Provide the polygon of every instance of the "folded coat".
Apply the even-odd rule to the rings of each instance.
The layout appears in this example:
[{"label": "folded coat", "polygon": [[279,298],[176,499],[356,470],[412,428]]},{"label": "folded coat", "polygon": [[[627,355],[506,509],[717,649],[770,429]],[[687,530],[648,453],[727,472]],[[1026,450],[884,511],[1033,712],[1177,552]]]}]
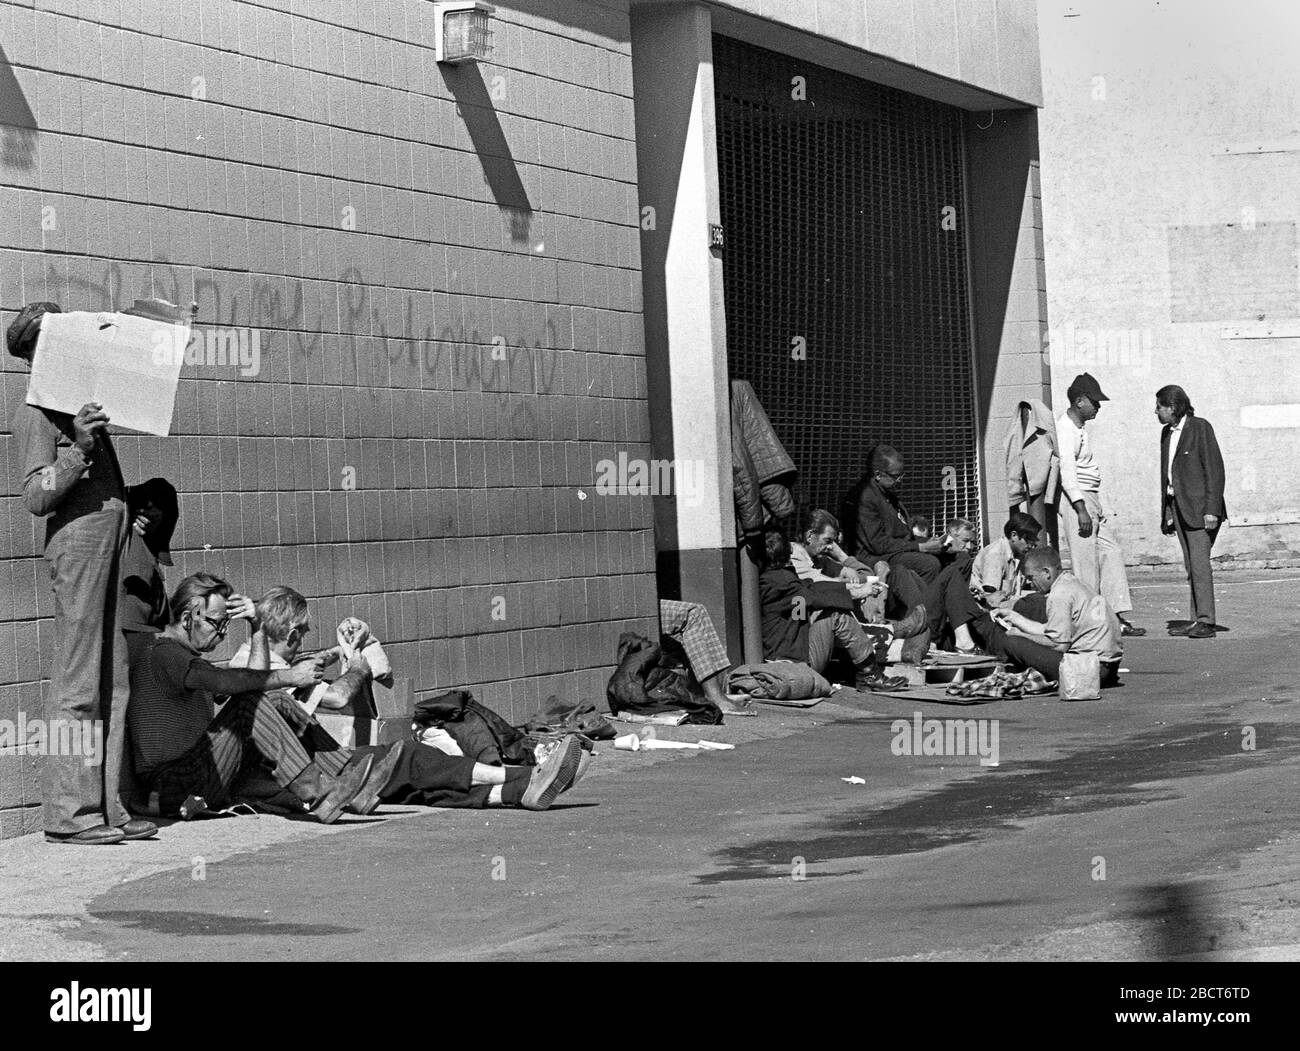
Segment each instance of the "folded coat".
[{"label": "folded coat", "polygon": [[805,663],[781,661],[739,666],[732,670],[729,677],[729,690],[747,693],[756,698],[796,700],[828,696],[832,691],[830,683],[820,674]]}]

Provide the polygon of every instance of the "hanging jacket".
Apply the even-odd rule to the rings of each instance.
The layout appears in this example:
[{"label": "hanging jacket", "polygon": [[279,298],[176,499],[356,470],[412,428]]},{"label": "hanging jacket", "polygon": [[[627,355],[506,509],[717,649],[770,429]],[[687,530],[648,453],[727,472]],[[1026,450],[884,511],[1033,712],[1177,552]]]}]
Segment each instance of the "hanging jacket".
[{"label": "hanging jacket", "polygon": [[731,383],[731,409],[733,456],[733,481],[742,533],[749,536],[761,532],[768,517],[783,518],[795,513],[795,505],[790,489],[797,477],[797,468],[778,438],[749,381],[734,379]]},{"label": "hanging jacket", "polygon": [[[1046,493],[1049,500],[1054,496],[1059,480],[1060,460],[1056,437],[1056,423],[1051,411],[1041,400],[1024,400],[1018,403],[1004,439],[1004,453],[1006,466],[1009,504],[1016,505]],[[1029,411],[1028,428],[1021,423],[1021,413],[1026,407]]]}]

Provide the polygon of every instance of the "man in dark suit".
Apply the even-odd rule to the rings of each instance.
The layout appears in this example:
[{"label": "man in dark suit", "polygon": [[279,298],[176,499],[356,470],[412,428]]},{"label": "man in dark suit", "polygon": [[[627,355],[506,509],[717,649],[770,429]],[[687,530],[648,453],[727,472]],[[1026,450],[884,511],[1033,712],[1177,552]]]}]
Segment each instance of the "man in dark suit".
[{"label": "man in dark suit", "polygon": [[859,481],[846,497],[843,518],[851,524],[855,557],[870,566],[883,559],[891,567],[904,566],[916,573],[927,585],[937,578],[942,567],[938,555],[943,549],[942,537],[918,541],[912,534],[907,512],[896,494],[903,475],[904,463],[902,456],[890,446],[880,445],[873,454],[870,473]]},{"label": "man in dark suit", "polygon": [[1192,621],[1188,626],[1169,628],[1169,634],[1199,639],[1214,638],[1216,619],[1210,552],[1226,513],[1224,499],[1225,469],[1212,425],[1197,416],[1183,388],[1169,384],[1156,393],[1156,416],[1162,424],[1160,485],[1162,533],[1178,536],[1191,586]]}]

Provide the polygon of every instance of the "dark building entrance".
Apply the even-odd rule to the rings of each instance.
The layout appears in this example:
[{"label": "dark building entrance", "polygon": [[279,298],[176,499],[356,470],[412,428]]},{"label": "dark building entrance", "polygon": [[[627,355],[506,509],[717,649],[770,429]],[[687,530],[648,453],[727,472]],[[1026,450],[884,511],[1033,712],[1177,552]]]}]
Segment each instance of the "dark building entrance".
[{"label": "dark building entrance", "polygon": [[715,34],[713,42],[729,374],[750,381],[799,469],[798,503],[837,511],[843,494],[864,470],[867,451],[880,441],[895,445],[909,461],[902,495],[909,508],[940,521],[955,514],[980,522],[977,433],[968,292],[961,111]]}]

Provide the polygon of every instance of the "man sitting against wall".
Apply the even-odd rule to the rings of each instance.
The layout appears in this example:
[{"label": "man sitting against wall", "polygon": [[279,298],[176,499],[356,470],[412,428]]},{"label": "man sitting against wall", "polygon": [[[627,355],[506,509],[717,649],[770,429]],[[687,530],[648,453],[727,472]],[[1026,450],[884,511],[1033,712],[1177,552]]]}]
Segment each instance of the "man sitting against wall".
[{"label": "man sitting against wall", "polygon": [[[863,563],[844,552],[839,546],[840,526],[834,516],[822,509],[811,509],[803,515],[800,522],[799,541],[791,542],[791,564],[797,576],[806,582],[837,582],[846,587],[850,595],[857,603],[862,618],[866,623],[888,625],[894,637],[911,640],[924,633],[927,621],[926,609],[922,600],[924,585],[916,575],[903,566],[891,573],[889,565],[881,560],[874,568],[875,574]],[[924,654],[928,648],[928,637],[913,644],[910,648]],[[900,615],[897,620],[888,620],[886,616],[887,600]]]},{"label": "man sitting against wall", "polygon": [[791,544],[779,530],[769,529],[764,534],[763,568],[759,576],[764,660],[791,660],[805,663],[820,673],[824,672],[837,645],[847,653],[855,668],[855,687],[860,690],[896,690],[906,688],[906,678],[884,675],[882,669],[888,634],[873,639],[853,615],[854,601],[845,585],[838,581],[808,581],[800,579],[791,565]]},{"label": "man sitting against wall", "polygon": [[[345,673],[330,686],[319,685],[296,691],[291,719],[305,748],[326,773],[340,776],[363,756],[371,755],[376,766],[374,803],[424,805],[451,808],[480,808],[490,806],[515,806],[532,810],[547,810],[559,794],[577,784],[583,751],[575,735],[566,735],[544,760],[536,766],[494,766],[447,753],[412,739],[384,745],[344,749],[304,708],[312,700],[321,708],[338,708],[370,682],[374,674],[365,656],[359,652],[348,657]],[[268,643],[266,659],[273,670],[293,666],[311,629],[307,600],[299,592],[284,585],[270,588],[256,603],[256,620]],[[252,667],[258,651],[251,640],[240,647],[230,661],[230,667]],[[272,786],[263,785],[256,792],[251,785],[242,785],[243,795],[278,801]]]},{"label": "man sitting against wall", "polygon": [[845,516],[854,526],[855,556],[869,565],[884,559],[892,569],[907,567],[928,583],[934,581],[942,567],[938,556],[943,548],[941,538],[919,539],[914,537],[908,513],[898,496],[898,489],[904,474],[904,460],[896,450],[885,444],[874,449],[869,474],[860,479],[845,499]]}]

